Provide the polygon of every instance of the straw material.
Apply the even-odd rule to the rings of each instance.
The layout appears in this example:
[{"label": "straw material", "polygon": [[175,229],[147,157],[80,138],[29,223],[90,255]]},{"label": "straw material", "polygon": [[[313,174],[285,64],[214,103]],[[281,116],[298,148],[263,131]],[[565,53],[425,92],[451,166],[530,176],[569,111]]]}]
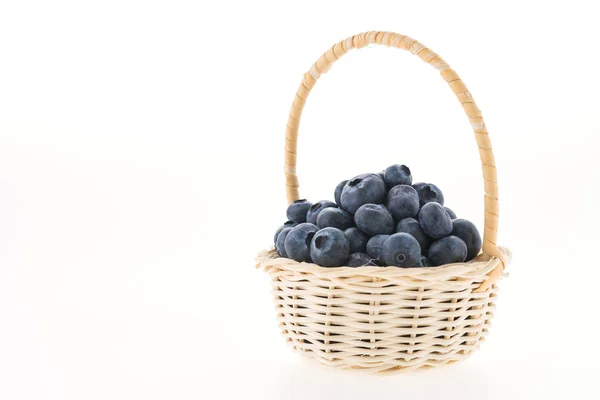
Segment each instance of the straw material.
[{"label": "straw material", "polygon": [[[326,268],[278,257],[275,250],[261,252],[257,259],[257,266],[267,272],[271,279],[278,321],[283,334],[296,351],[316,359],[323,364],[343,369],[358,369],[376,373],[387,373],[443,365],[464,359],[477,349],[488,333],[498,290],[496,284],[481,292],[475,291],[489,272],[495,269],[500,261],[482,254],[471,262],[426,268],[369,267],[352,268],[348,267]],[[507,249],[501,249],[508,260],[511,256]]]},{"label": "straw material", "polygon": [[365,32],[339,42],[321,56],[305,75],[292,104],[287,125],[285,145],[285,169],[287,197],[289,204],[299,198],[299,185],[296,173],[296,155],[299,123],[306,99],[319,77],[327,71],[335,61],[352,49],[377,44],[408,50],[438,70],[460,101],[474,131],[482,165],[484,184],[485,224],[482,253],[471,262],[424,268],[371,267],[352,268],[348,267],[327,268],[279,257],[274,250],[260,252],[256,266],[266,271],[271,278],[278,319],[283,333],[294,349],[317,359],[324,364],[344,369],[358,369],[376,373],[384,373],[443,365],[464,359],[477,349],[488,332],[498,290],[496,284],[512,257],[509,251],[496,245],[498,222],[498,193],[495,162],[490,140],[481,113],[464,83],[442,58],[414,39],[391,32]]}]

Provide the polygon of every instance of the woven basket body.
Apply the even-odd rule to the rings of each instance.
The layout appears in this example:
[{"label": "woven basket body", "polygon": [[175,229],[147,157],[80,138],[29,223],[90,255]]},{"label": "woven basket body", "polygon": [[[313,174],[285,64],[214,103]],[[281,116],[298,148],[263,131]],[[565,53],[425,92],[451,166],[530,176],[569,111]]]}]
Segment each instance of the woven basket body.
[{"label": "woven basket body", "polygon": [[495,284],[480,292],[474,292],[501,261],[480,256],[471,262],[431,268],[361,267],[322,268],[316,265],[281,258],[273,251],[260,253],[257,260],[260,267],[267,271],[271,279],[278,321],[283,334],[294,349],[327,365],[345,369],[362,369],[378,373],[437,366],[458,361],[467,357],[477,349],[487,334],[495,305],[497,288]]},{"label": "woven basket body", "polygon": [[332,64],[351,49],[377,44],[408,50],[437,69],[460,101],[474,131],[481,159],[484,183],[485,224],[482,253],[471,262],[424,268],[368,267],[352,268],[346,267],[326,268],[279,257],[274,250],[260,252],[256,265],[267,272],[271,279],[278,320],[284,336],[294,349],[327,365],[344,369],[360,369],[376,373],[387,373],[448,364],[465,358],[478,348],[488,332],[497,296],[497,283],[511,259],[510,251],[496,245],[498,221],[498,195],[495,162],[487,130],[481,113],[463,82],[441,57],[414,39],[391,32],[365,32],[339,42],[319,58],[305,75],[293,101],[286,130],[285,153],[285,170],[288,203],[299,198],[299,185],[296,173],[296,154],[299,122],[307,97],[320,76],[329,70]]}]

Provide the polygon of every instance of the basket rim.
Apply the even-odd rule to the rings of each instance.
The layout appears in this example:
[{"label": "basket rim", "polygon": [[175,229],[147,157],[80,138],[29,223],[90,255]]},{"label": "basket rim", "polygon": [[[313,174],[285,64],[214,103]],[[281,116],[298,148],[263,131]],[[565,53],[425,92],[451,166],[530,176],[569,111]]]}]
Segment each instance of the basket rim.
[{"label": "basket rim", "polygon": [[[475,276],[486,275],[494,270],[502,261],[496,257],[491,257],[482,253],[469,262],[448,264],[435,267],[418,267],[406,268],[390,266],[384,267],[377,266],[369,267],[322,267],[316,264],[303,262],[298,262],[291,259],[279,257],[274,248],[261,251],[256,257],[256,268],[268,272],[276,269],[312,275],[327,278],[338,278],[369,277],[387,279],[402,278],[448,280],[458,276],[470,275]],[[508,265],[512,259],[512,253],[508,248],[498,247],[505,257]]]}]

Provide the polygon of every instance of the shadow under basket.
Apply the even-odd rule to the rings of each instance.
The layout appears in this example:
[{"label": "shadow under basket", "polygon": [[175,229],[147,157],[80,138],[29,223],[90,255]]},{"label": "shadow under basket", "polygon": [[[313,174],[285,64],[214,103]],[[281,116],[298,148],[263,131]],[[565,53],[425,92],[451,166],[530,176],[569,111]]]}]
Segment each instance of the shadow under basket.
[{"label": "shadow under basket", "polygon": [[279,257],[273,249],[261,252],[257,258],[257,267],[267,272],[271,279],[278,320],[284,336],[294,349],[326,365],[343,369],[362,370],[374,373],[388,373],[449,364],[466,358],[479,347],[489,330],[498,292],[497,283],[512,258],[511,252],[496,245],[498,222],[498,193],[495,162],[490,140],[481,113],[464,83],[440,56],[412,38],[394,33],[373,31],[355,35],[336,44],[320,57],[304,76],[291,107],[286,130],[285,151],[285,173],[288,204],[299,199],[299,185],[296,173],[296,157],[299,123],[307,97],[320,76],[329,70],[332,64],[350,50],[376,44],[407,50],[438,70],[460,102],[474,131],[481,161],[484,184],[485,227],[481,254],[471,261],[434,267],[401,268],[395,267],[343,267],[327,268]]}]

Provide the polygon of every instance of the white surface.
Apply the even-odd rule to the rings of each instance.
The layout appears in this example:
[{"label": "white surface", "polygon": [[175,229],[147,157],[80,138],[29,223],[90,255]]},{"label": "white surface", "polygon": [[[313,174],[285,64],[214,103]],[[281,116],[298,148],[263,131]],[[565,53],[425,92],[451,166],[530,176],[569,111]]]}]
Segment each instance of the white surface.
[{"label": "white surface", "polygon": [[[594,397],[600,334],[597,319],[598,285],[598,169],[599,100],[597,39],[600,35],[593,7],[571,2],[562,4],[453,2],[415,6],[416,2],[342,3],[335,5],[322,2],[122,2],[4,2],[0,6],[0,399],[346,399],[429,398],[433,399],[586,398]],[[441,54],[463,77],[484,113],[497,157],[501,194],[500,241],[515,253],[510,279],[504,280],[492,333],[482,349],[465,363],[427,372],[382,378],[326,370],[293,354],[278,334],[266,275],[254,270],[254,254],[271,243],[272,232],[284,221],[285,202],[282,172],[283,135],[289,106],[302,75],[322,52],[341,38],[369,29],[393,30],[413,36]],[[433,181],[444,190],[449,207],[482,227],[482,179],[473,135],[457,101],[435,70],[404,52],[381,48],[361,50],[345,57],[320,81],[309,100],[301,128],[298,168],[303,196],[313,200],[330,197],[338,180],[400,162],[412,167],[416,180]]]}]

